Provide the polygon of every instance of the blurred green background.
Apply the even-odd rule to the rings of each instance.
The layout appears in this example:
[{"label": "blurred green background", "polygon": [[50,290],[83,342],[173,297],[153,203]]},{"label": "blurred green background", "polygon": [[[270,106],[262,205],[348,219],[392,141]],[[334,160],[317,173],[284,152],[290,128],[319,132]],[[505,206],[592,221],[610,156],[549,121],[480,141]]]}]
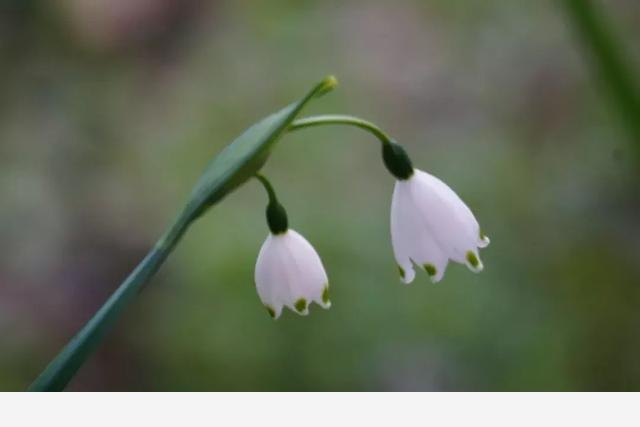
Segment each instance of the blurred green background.
[{"label": "blurred green background", "polygon": [[[250,124],[304,94],[312,84],[330,72],[340,79],[338,90],[312,104],[304,113],[348,113],[372,120],[406,146],[416,165],[442,178],[470,205],[493,243],[482,254],[486,271],[478,275],[451,264],[442,283],[433,285],[422,272],[411,286],[400,285],[389,239],[389,212],[393,180],[382,165],[378,143],[363,131],[341,127],[312,129],[285,136],[265,168],[289,212],[291,225],[307,237],[321,254],[331,280],[333,307],[328,312],[314,306],[308,318],[286,312],[274,323],[259,302],[253,282],[254,262],[267,231],[263,211],[267,198],[257,182],[249,182],[197,222],[169,260],[70,385],[75,390],[640,390],[640,163],[635,160],[634,115],[621,109],[585,38],[577,32],[566,1],[277,1],[63,0],[55,2],[12,0],[3,2],[0,23],[0,390],[23,390],[135,266],[178,211],[208,160]],[[597,2],[614,32],[619,53],[636,69],[640,55],[640,3],[634,0]]]}]

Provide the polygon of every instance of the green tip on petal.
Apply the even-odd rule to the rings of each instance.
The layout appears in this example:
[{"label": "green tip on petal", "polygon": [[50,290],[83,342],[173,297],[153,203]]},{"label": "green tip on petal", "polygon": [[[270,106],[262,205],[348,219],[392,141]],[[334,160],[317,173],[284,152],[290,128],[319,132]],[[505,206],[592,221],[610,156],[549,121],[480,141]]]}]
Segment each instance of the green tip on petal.
[{"label": "green tip on petal", "polygon": [[466,254],[466,258],[470,265],[474,267],[474,268],[478,268],[480,264],[480,263],[476,255],[472,251],[468,251]]},{"label": "green tip on petal", "polygon": [[328,284],[327,284],[324,289],[321,297],[324,304],[328,304],[330,303],[330,299],[329,288]]},{"label": "green tip on petal", "polygon": [[423,265],[424,270],[425,270],[430,277],[434,277],[437,273],[437,271],[436,267],[432,264],[431,264],[428,263]]},{"label": "green tip on petal", "polygon": [[307,303],[306,299],[302,298],[300,298],[295,302],[294,306],[299,313],[300,313],[304,312],[307,307]]},{"label": "green tip on petal", "polygon": [[405,277],[405,271],[402,267],[398,265],[398,270],[401,278],[404,279]]},{"label": "green tip on petal", "polygon": [[276,314],[275,310],[271,307],[269,306],[265,306],[270,316],[275,319],[276,315]]}]

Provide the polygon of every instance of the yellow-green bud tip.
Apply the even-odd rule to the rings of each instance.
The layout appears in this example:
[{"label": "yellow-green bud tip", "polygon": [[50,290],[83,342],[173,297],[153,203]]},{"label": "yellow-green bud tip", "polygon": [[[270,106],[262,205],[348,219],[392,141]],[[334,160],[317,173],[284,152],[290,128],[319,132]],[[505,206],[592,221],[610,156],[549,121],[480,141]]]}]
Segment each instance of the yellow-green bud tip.
[{"label": "yellow-green bud tip", "polygon": [[332,90],[338,85],[338,81],[336,77],[332,75],[325,77],[319,85],[318,89],[316,93],[316,96],[321,96],[328,92]]}]

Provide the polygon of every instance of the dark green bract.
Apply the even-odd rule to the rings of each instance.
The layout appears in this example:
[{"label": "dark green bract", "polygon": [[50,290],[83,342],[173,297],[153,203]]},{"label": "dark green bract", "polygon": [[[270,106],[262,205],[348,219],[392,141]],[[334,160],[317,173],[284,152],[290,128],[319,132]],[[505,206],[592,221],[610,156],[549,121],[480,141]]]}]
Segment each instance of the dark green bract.
[{"label": "dark green bract", "polygon": [[[143,260],[95,314],[50,363],[29,388],[29,391],[58,391],[63,390],[83,364],[100,343],[119,315],[157,271],[193,221],[200,216],[208,209],[257,173],[267,160],[277,140],[286,130],[302,109],[310,100],[331,90],[337,83],[334,77],[327,77],[315,86],[306,96],[258,122],[249,128],[212,160],[197,183],[185,207],[174,223]],[[275,316],[272,308],[270,314]]]}]

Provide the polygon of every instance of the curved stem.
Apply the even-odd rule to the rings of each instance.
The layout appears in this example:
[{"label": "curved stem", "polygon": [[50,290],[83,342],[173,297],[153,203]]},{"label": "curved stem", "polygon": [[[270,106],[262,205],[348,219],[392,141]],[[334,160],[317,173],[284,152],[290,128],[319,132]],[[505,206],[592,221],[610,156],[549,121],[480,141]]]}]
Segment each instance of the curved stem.
[{"label": "curved stem", "polygon": [[269,200],[266,211],[266,215],[267,223],[271,232],[274,234],[278,234],[286,232],[288,228],[288,217],[285,209],[278,201],[273,187],[266,177],[260,173],[256,173],[255,176],[261,183],[264,187],[268,194]]},{"label": "curved stem", "polygon": [[270,204],[271,203],[277,203],[277,198],[274,190],[272,185],[271,184],[265,176],[259,173],[255,174],[256,179],[258,179],[264,187],[268,194]]},{"label": "curved stem", "polygon": [[389,144],[393,142],[393,139],[391,138],[377,126],[370,122],[353,116],[345,115],[320,115],[303,118],[293,121],[286,130],[293,131],[309,127],[327,125],[346,125],[358,127],[371,133],[379,139],[382,144]]}]

